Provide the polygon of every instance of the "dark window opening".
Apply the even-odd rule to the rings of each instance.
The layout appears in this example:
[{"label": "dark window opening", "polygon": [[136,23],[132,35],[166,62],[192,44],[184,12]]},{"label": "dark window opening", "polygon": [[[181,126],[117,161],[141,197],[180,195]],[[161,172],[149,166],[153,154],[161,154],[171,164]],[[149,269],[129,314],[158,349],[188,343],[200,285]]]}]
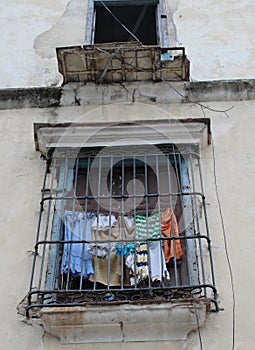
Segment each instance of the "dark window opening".
[{"label": "dark window opening", "polygon": [[[146,5],[116,6],[107,6],[108,10],[103,6],[96,5],[95,8],[96,13],[95,38],[95,43],[123,42],[134,41],[137,39],[144,45],[157,45],[156,19],[156,5]],[[133,37],[130,32],[135,35]]]},{"label": "dark window opening", "polygon": [[[160,222],[161,213],[170,208],[178,223],[182,214],[181,197],[179,160],[161,154],[160,156],[153,155],[119,159],[119,157],[87,158],[78,158],[74,171],[72,191],[68,193],[65,208],[68,212],[87,212],[92,213],[96,216],[101,215],[107,216],[111,215],[119,220],[124,222],[124,226],[117,227],[120,231],[125,228],[125,222],[126,217],[134,218],[134,223],[143,216],[147,221],[156,214]],[[111,264],[121,264],[115,259],[109,262],[106,258],[104,262],[94,254],[93,259],[93,265],[99,265],[105,272],[105,279],[98,271],[99,278],[83,280],[68,273],[60,277],[61,289],[74,289],[81,284],[91,288],[102,289],[103,284],[116,289],[116,280],[108,275],[117,273]],[[179,244],[181,252],[177,259],[170,258],[165,267],[172,278],[164,280],[165,285],[174,286],[176,282],[181,285],[186,285],[188,281],[188,271],[186,261],[186,250],[185,243],[181,240]],[[129,272],[125,265],[126,256],[121,256],[123,272],[119,273],[119,286],[131,287],[128,278]],[[141,245],[141,241],[135,242],[136,236],[135,234],[127,241],[118,243],[124,247],[128,244]],[[152,276],[136,283],[148,287],[156,279]],[[128,239],[119,232],[118,240]],[[147,237],[146,249],[153,244]],[[164,244],[160,233],[158,243],[163,246]],[[105,239],[113,240],[109,232],[109,236],[104,236]],[[185,231],[178,231],[178,235],[183,236]],[[94,229],[95,240],[99,240]],[[156,263],[160,265],[164,263],[163,260]],[[158,283],[162,285],[161,275]],[[63,227],[62,238],[65,240]],[[112,231],[116,229],[115,222]],[[106,282],[108,276],[110,283]],[[173,244],[173,251],[176,245]],[[177,254],[174,250],[172,254]],[[92,168],[96,169],[95,173]]]}]

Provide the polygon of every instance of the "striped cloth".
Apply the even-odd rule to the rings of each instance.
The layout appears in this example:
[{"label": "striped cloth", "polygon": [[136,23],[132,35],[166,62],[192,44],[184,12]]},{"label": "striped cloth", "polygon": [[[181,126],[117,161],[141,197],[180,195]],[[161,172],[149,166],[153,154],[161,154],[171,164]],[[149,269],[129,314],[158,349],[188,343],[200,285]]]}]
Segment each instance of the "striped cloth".
[{"label": "striped cloth", "polygon": [[137,214],[135,219],[136,223],[135,232],[135,238],[140,240],[144,240],[152,238],[156,239],[161,237],[161,225],[160,220],[161,214],[160,212],[156,212],[149,216],[148,216],[141,214]]},{"label": "striped cloth", "polygon": [[148,249],[147,244],[142,244],[137,247],[136,248],[136,266],[138,278],[137,279],[137,283],[139,283],[139,281],[144,280],[149,276],[148,254]]}]

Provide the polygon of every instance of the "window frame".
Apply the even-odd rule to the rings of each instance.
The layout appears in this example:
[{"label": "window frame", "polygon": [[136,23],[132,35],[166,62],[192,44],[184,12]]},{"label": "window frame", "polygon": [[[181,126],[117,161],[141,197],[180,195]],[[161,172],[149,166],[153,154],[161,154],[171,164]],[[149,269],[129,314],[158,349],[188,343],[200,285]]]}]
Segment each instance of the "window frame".
[{"label": "window frame", "polygon": [[[52,241],[63,241],[62,235],[64,230],[59,227],[63,227],[63,217],[64,207],[69,197],[74,199],[69,201],[72,203],[67,210],[75,211],[73,207],[75,201],[79,198],[84,196],[76,192],[77,180],[75,173],[80,169],[76,167],[80,159],[78,155],[76,165],[72,170],[68,165],[70,158],[64,158],[60,168],[58,186],[58,192],[61,198],[66,197],[66,200],[60,200],[60,204],[57,200],[53,221],[52,230]],[[153,207],[157,207],[160,196],[158,197],[156,193],[153,195],[154,191],[159,192],[159,178],[160,172],[155,176],[154,183],[152,183],[151,179],[153,172],[148,165],[144,162],[144,171],[143,175],[147,178],[144,183],[146,189],[145,198],[146,204],[143,204],[142,209],[139,205],[135,209],[135,213],[143,213],[149,219],[153,212],[154,212]],[[60,260],[57,250],[57,245],[53,245],[53,250],[51,246],[51,249],[49,262],[47,270],[48,272],[46,279],[47,290],[52,290],[60,287],[56,285],[59,276]],[[183,283],[180,276],[182,267],[179,272],[179,268],[177,265],[177,261],[175,258],[172,260],[175,279],[177,286],[182,287]],[[121,189],[121,194],[117,194],[122,197],[120,207],[124,208],[124,203],[126,196]],[[195,275],[197,274],[193,261],[190,266],[189,271],[193,270],[192,274]],[[177,172],[180,165],[179,161],[171,159],[176,164],[171,164],[176,167]],[[87,199],[86,201],[86,213],[91,212]],[[110,215],[118,215],[113,207],[111,209]],[[122,164],[121,174],[126,174],[125,172],[126,168]],[[100,197],[100,204],[104,198],[104,194],[98,194]],[[98,206],[94,214],[102,213]],[[183,267],[185,270],[187,264],[189,264],[185,258]],[[121,276],[121,285],[120,290],[122,290],[124,277]],[[112,287],[107,285],[104,289],[99,289],[100,291],[107,290]],[[169,206],[172,206],[172,199],[169,195]],[[128,213],[122,214],[123,209],[120,209],[121,213],[121,217],[129,214]],[[169,170],[168,168],[168,181],[171,181]],[[146,154],[142,157],[151,157],[150,153]],[[86,196],[91,197],[91,193],[87,193],[88,189],[86,191]],[[171,191],[179,193],[180,189],[171,190]],[[150,200],[152,195],[155,200],[153,206],[153,201]],[[75,184],[74,192],[72,190],[72,184]],[[114,198],[116,194],[114,194],[112,188],[112,197]],[[161,209],[159,204],[159,208],[155,212],[159,212]],[[189,245],[189,240],[183,244]],[[185,280],[188,276],[185,272]],[[101,173],[101,166],[99,169],[99,173]],[[120,151],[119,146],[116,152]],[[78,206],[82,208],[83,204]],[[135,194],[134,198],[138,199]],[[185,161],[183,167],[185,169]],[[117,179],[113,178],[113,182]],[[163,244],[163,240],[159,241]],[[53,270],[55,274],[51,274]],[[180,237],[181,242],[183,237]],[[151,287],[150,282],[148,287]],[[124,159],[120,161],[123,163]],[[169,191],[170,191],[171,185],[167,185],[170,186]],[[175,253],[175,248],[174,249],[174,255]]]},{"label": "window frame", "polygon": [[[159,145],[161,146],[171,139],[185,161],[180,163],[180,173],[182,185],[183,209],[183,216],[187,242],[189,251],[187,257],[190,262],[189,274],[190,278],[190,286],[195,287],[199,284],[195,290],[203,288],[212,292],[212,296],[204,299],[215,305],[215,310],[219,311],[217,300],[217,291],[215,285],[214,272],[208,223],[203,185],[200,155],[201,148],[210,142],[210,120],[205,118],[192,120],[163,120],[128,123],[116,123],[97,126],[97,124],[77,124],[72,125],[64,124],[55,125],[38,123],[34,125],[35,135],[35,141],[38,149],[45,155],[46,163],[36,238],[35,250],[28,296],[28,304],[26,310],[28,318],[31,310],[35,308],[54,307],[59,305],[56,301],[56,289],[55,278],[60,260],[57,260],[57,244],[59,244],[59,236],[54,236],[54,232],[61,232],[57,227],[62,224],[58,211],[64,211],[60,200],[66,190],[72,187],[73,166],[71,170],[66,166],[61,168],[57,177],[59,180],[56,186],[54,174],[49,177],[52,161],[57,163],[57,158],[52,155],[56,152],[60,153],[61,159],[74,158],[78,155],[77,149],[84,147],[84,139],[87,139],[86,147],[98,147],[124,145],[133,144],[135,148],[142,144]],[[203,270],[202,277],[202,285],[198,278],[197,256],[202,253],[203,258],[201,239],[206,243],[209,254],[209,262],[210,278],[208,282]],[[199,237],[187,223],[191,222],[195,211],[197,220],[199,220],[198,214],[200,210],[196,200],[192,200],[192,195],[199,197],[204,212],[205,228],[205,234],[201,234],[199,227]],[[195,188],[191,189],[190,182],[194,183],[194,169],[191,161],[193,156],[197,161],[196,171],[198,175],[200,191]],[[49,260],[47,260],[45,245],[50,245]],[[42,224],[43,215],[46,215],[47,225]],[[194,244],[195,239],[199,240],[198,250]],[[91,130],[94,130],[93,138],[90,138]],[[42,261],[45,266],[36,267],[38,263],[42,265]],[[75,304],[65,304],[64,306],[75,306]],[[52,231],[49,223],[50,219],[52,223]],[[46,203],[49,210],[44,209]],[[188,146],[189,152],[185,155]],[[193,298],[198,294],[194,293]],[[126,138],[124,142],[123,134]],[[45,265],[45,261],[50,262]]]},{"label": "window frame", "polygon": [[[70,292],[75,292],[73,289],[59,292],[58,280],[60,273],[61,256],[59,253],[59,246],[65,244],[61,235],[63,231],[63,214],[67,192],[71,191],[72,185],[74,178],[74,169],[69,167],[68,162],[68,158],[63,158],[59,171],[52,224],[51,235],[50,239],[40,240],[38,236],[35,248],[34,264],[35,264],[39,250],[42,249],[42,261],[46,262],[46,257],[47,243],[49,246],[49,254],[45,279],[45,287],[42,286],[43,282],[43,272],[46,269],[41,264],[38,290],[36,290],[33,284],[34,274],[34,265],[31,279],[30,290],[28,301],[27,316],[31,308],[38,307],[71,306],[69,305],[78,306],[81,302],[62,303],[57,300],[61,292],[68,296]],[[200,293],[199,289],[203,290],[203,298],[207,298],[207,288],[212,290],[215,298],[212,300],[215,304],[217,309],[215,284],[212,260],[211,254],[209,232],[196,238],[196,234],[190,225],[186,226],[185,221],[194,220],[190,217],[199,209],[190,202],[196,203],[196,196],[200,195],[203,202],[205,215],[206,215],[205,200],[203,193],[190,193],[190,176],[194,176],[193,172],[189,175],[186,163],[187,159],[183,158],[178,165],[180,168],[180,174],[182,193],[181,191],[183,213],[183,217],[185,228],[185,236],[180,239],[184,239],[187,246],[186,251],[187,252],[186,259],[189,281],[186,286],[178,283],[172,287],[164,287],[165,290],[177,291],[177,295],[181,292],[188,299],[188,294],[184,291],[190,291],[191,295],[199,297]],[[201,250],[203,240],[208,246],[211,267],[212,285],[205,283],[203,256],[201,252],[198,258],[197,248]],[[50,196],[45,196],[47,188],[43,187],[43,197],[41,203],[41,208],[40,217],[44,210],[44,205],[47,201],[50,205],[54,200],[53,195],[55,191],[51,188]],[[49,218],[50,211],[48,208],[47,219],[47,229],[49,232],[51,226]],[[199,262],[199,258],[202,259],[200,263],[200,270],[202,267],[202,284],[199,280],[200,273],[198,268]],[[173,259],[174,269],[177,272],[177,260]],[[41,223],[41,216],[39,220],[38,230],[40,229]],[[109,292],[109,285],[103,289]],[[151,291],[150,284],[145,290]],[[48,163],[46,174],[50,171]],[[36,302],[31,301],[36,296]],[[143,303],[143,297],[139,302]],[[120,290],[124,289],[122,284]],[[199,157],[195,157],[199,162]],[[98,292],[103,292],[100,288]],[[205,221],[207,226],[207,217]],[[76,290],[77,293],[82,291]],[[50,183],[53,184],[53,179]],[[196,213],[196,220],[198,219]]]},{"label": "window frame", "polygon": [[[162,48],[169,48],[169,37],[167,21],[166,6],[164,1],[160,0],[127,0],[123,1],[119,0],[105,0],[104,2],[107,6],[107,4],[111,4],[126,3],[126,5],[151,4],[155,4],[157,5],[155,18],[156,22],[156,29],[158,45]],[[95,3],[101,1],[89,0],[88,1],[86,20],[86,27],[84,45],[89,45],[93,46],[95,44],[94,40],[95,32],[96,21],[95,8]]]}]

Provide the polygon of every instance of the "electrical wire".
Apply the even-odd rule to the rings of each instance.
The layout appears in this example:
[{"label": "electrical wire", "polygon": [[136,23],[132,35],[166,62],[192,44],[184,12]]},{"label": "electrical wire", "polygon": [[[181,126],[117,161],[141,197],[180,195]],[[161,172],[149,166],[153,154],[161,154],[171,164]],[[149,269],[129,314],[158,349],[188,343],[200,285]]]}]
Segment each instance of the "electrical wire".
[{"label": "electrical wire", "polygon": [[97,80],[97,82],[102,82],[105,75],[106,74],[109,67],[111,63],[113,58],[116,54],[121,48],[120,46],[116,51],[115,49],[115,52],[109,55],[108,58],[107,62],[103,71],[101,75]]},{"label": "electrical wire", "polygon": [[100,2],[105,8],[112,16],[129,34],[137,41],[141,44],[142,44],[138,38],[121,22],[109,8],[103,1],[100,1]]},{"label": "electrical wire", "polygon": [[[186,101],[195,104],[205,109],[215,112],[219,113],[223,113],[225,114],[229,117],[226,113],[234,108],[234,105],[226,109],[222,110],[215,109],[211,107],[205,105],[199,102],[193,101]],[[187,100],[187,96],[184,95],[169,82],[163,79],[161,80],[163,81],[168,85],[179,95],[186,100]]]},{"label": "electrical wire", "polygon": [[133,33],[136,33],[143,19],[148,8],[148,5],[144,5],[140,13],[132,30]]},{"label": "electrical wire", "polygon": [[[224,113],[229,119],[229,115],[226,113],[228,112],[234,108],[234,105],[233,105],[226,109],[222,110],[216,109],[205,105],[199,102],[190,101],[190,103],[196,104],[197,105],[204,109],[210,110],[210,111],[218,113]],[[161,78],[160,80],[168,85],[178,94],[183,98],[186,100],[188,98],[184,95],[169,82]],[[148,72],[147,71],[141,68],[139,68],[130,63],[126,62],[126,64],[139,71],[146,72]],[[117,59],[121,61],[121,59],[117,57],[114,57]],[[117,49],[114,54],[111,55],[114,56],[117,52]],[[100,51],[105,51],[101,49]],[[189,102],[188,100],[187,103]]]},{"label": "electrical wire", "polygon": [[[197,105],[204,109],[206,109],[213,112],[220,113],[224,113],[229,119],[229,115],[226,113],[228,112],[234,108],[234,105],[233,105],[226,109],[222,110],[213,108],[203,104],[199,102],[193,101],[189,101],[187,100],[187,96],[184,95],[169,82],[162,78],[160,78],[160,80],[168,85],[180,96],[188,103],[192,103]],[[114,56],[120,51],[120,47],[116,47],[115,52],[111,54],[110,55],[107,51],[100,48],[95,48],[98,50],[105,53],[113,58],[114,57],[118,60],[121,61],[121,60],[118,56]],[[132,67],[139,71],[144,72],[149,72],[141,68],[136,67],[136,66],[129,62],[125,62],[125,64]]]},{"label": "electrical wire", "polygon": [[[212,146],[213,162],[213,167],[214,179],[216,196],[220,214],[222,230],[224,243],[224,247],[229,271],[231,285],[232,297],[232,350],[236,349],[235,348],[235,338],[236,318],[235,314],[236,304],[235,295],[234,280],[232,266],[228,251],[228,247],[227,238],[224,220],[223,217],[222,208],[220,198],[217,181],[217,177],[216,160],[214,143],[213,136],[211,142]],[[201,108],[204,116],[205,116],[205,113],[202,106]]]},{"label": "electrical wire", "polygon": [[[236,321],[235,310],[236,303],[235,299],[235,295],[234,280],[232,267],[228,251],[227,237],[226,232],[225,225],[223,217],[222,208],[219,193],[217,181],[216,161],[214,144],[213,140],[213,136],[211,142],[212,146],[213,158],[213,167],[214,179],[216,196],[220,214],[222,230],[224,243],[224,247],[227,260],[230,278],[232,294],[232,350],[236,349],[235,348],[235,330],[236,326],[235,325]],[[201,105],[202,112],[205,118],[205,112],[202,106]]]},{"label": "electrical wire", "polygon": [[[224,243],[224,247],[228,266],[230,278],[231,287],[232,295],[232,350],[236,349],[235,348],[235,339],[236,319],[235,311],[236,307],[235,292],[234,283],[234,279],[231,261],[229,256],[228,247],[227,237],[225,225],[223,217],[222,209],[219,192],[217,180],[216,158],[215,153],[214,142],[213,137],[211,142],[212,146],[213,160],[213,168],[215,188],[216,196],[219,209],[220,216]],[[234,108],[234,105],[225,110],[220,110],[214,109],[197,102],[201,109],[205,118],[206,116],[204,109],[210,110],[214,112],[218,112],[223,113],[229,118],[227,112]],[[201,337],[199,323],[198,325],[198,329],[200,345],[201,350],[203,349],[202,339]],[[173,89],[182,96],[185,97],[179,91],[172,86]],[[199,322],[198,317],[196,322]]]},{"label": "electrical wire", "polygon": [[222,230],[224,243],[225,252],[227,260],[230,278],[232,295],[232,350],[236,349],[235,348],[235,338],[236,318],[235,314],[236,304],[235,295],[234,280],[232,267],[229,255],[227,238],[225,226],[222,210],[217,181],[216,163],[215,150],[214,146],[213,137],[212,136],[212,140],[213,162],[213,166],[214,176],[215,186],[216,196],[218,204],[221,221]]}]

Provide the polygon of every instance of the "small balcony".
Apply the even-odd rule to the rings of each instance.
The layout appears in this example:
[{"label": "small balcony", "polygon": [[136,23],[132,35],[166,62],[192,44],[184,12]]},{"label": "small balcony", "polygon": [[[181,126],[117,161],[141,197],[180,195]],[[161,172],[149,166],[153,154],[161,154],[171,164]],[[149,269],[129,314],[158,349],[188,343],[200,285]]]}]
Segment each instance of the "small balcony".
[{"label": "small balcony", "polygon": [[185,49],[182,47],[162,48],[158,46],[145,45],[140,45],[134,42],[123,43],[119,43],[100,44],[78,47],[80,46],[57,48],[57,55],[59,68],[59,72],[63,75],[64,80],[64,84],[72,82],[82,82],[109,83],[120,82],[151,81],[157,82],[164,81],[189,81],[190,63],[185,54]]}]

